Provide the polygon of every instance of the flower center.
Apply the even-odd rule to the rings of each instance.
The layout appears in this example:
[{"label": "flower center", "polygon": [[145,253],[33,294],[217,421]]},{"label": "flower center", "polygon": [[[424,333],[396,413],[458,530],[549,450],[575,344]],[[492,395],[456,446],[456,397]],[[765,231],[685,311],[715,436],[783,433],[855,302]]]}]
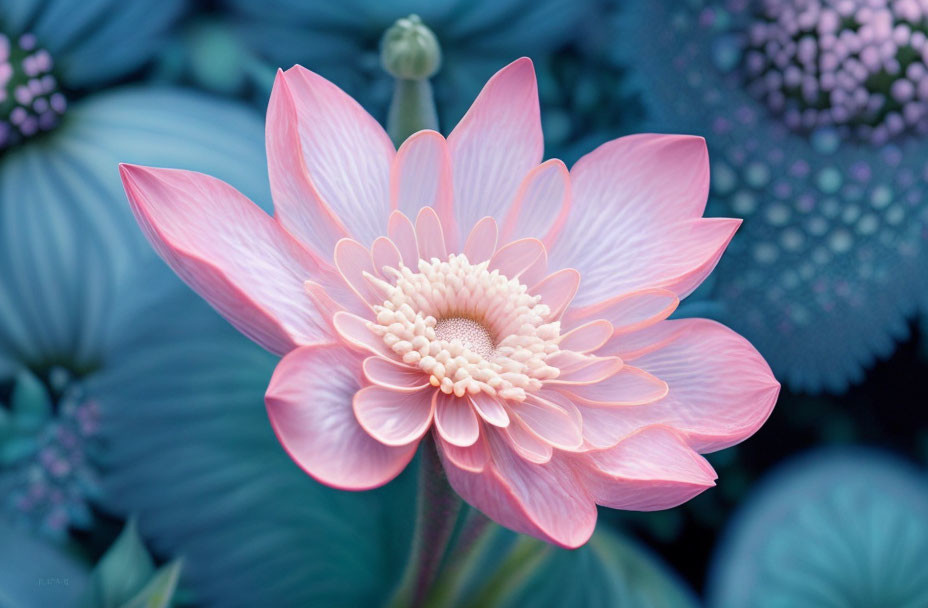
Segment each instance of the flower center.
[{"label": "flower center", "polygon": [[40,47],[32,34],[24,34],[15,39],[0,32],[0,153],[9,148],[39,133],[50,130],[57,125],[67,106],[66,100],[53,73],[54,63],[48,51]]},{"label": "flower center", "polygon": [[480,323],[464,317],[453,317],[436,321],[434,329],[436,339],[448,342],[458,339],[464,348],[477,354],[487,360],[491,357],[495,349],[495,345],[488,331]]},{"label": "flower center", "polygon": [[490,271],[487,262],[472,265],[464,255],[452,254],[447,261],[419,261],[418,273],[404,266],[384,270],[395,280],[388,297],[381,306],[375,306],[376,320],[370,327],[404,362],[421,370],[431,384],[446,393],[460,396],[484,392],[515,400],[524,400],[527,392],[540,389],[543,380],[556,378],[560,371],[547,363],[548,358],[558,352],[560,324],[549,320],[552,311],[517,280],[505,277],[496,270]]}]

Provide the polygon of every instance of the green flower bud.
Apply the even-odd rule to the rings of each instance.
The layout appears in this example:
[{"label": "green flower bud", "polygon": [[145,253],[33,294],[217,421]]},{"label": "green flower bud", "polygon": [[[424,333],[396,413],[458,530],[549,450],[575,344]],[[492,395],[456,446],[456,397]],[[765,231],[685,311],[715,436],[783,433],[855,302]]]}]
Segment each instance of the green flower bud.
[{"label": "green flower bud", "polygon": [[399,19],[385,32],[381,44],[381,60],[384,67],[391,75],[398,79],[417,80],[427,79],[437,72],[441,63],[441,50],[436,35],[414,14],[408,17]]}]

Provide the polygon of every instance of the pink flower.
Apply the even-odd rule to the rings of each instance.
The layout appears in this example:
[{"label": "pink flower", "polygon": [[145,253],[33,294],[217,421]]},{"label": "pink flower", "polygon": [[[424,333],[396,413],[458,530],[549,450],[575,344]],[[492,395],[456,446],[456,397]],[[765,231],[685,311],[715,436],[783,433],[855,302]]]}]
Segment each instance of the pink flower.
[{"label": "pink flower", "polygon": [[276,217],[270,217],[226,183],[198,173],[124,165],[120,169],[132,209],[151,243],[178,274],[241,331],[269,350],[283,355],[265,396],[270,421],[287,452],[310,476],[332,487],[360,490],[388,483],[409,463],[423,437],[431,430],[451,485],[465,500],[506,527],[570,548],[584,544],[594,530],[597,506],[651,511],[676,506],[715,484],[716,473],[700,454],[722,449],[751,436],[769,416],[780,388],[764,360],[746,340],[716,322],[702,319],[666,320],[680,301],[710,274],[741,220],[702,218],[709,181],[707,150],[701,137],[641,134],[608,142],[580,160],[569,172],[561,160],[544,161],[536,83],[531,60],[521,58],[494,75],[447,140],[433,130],[416,133],[396,151],[381,126],[339,88],[299,65],[277,75],[267,114],[267,154]]}]

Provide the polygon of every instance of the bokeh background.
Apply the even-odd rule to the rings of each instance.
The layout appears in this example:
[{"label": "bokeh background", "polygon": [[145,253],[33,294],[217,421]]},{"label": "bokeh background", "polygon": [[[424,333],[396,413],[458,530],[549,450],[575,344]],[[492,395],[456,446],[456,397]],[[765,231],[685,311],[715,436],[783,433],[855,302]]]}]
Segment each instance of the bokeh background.
[{"label": "bokeh background", "polygon": [[116,171],[118,161],[192,169],[219,176],[269,211],[262,119],[275,70],[298,62],[332,80],[384,121],[393,83],[379,64],[379,37],[396,19],[416,12],[438,35],[445,59],[434,83],[441,127],[448,133],[491,74],[513,59],[530,55],[538,73],[547,156],[572,162],[606,140],[643,130],[705,135],[713,167],[710,214],[744,218],[744,224],[713,276],[675,314],[718,318],[752,340],[785,386],[770,421],[745,444],[708,456],[720,475],[718,486],[681,507],[656,514],[601,510],[599,532],[586,549],[560,552],[499,531],[460,569],[444,601],[461,606],[489,601],[511,606],[928,607],[928,407],[928,33],[928,4],[922,0],[348,0],[310,2],[298,0],[1,0],[0,5],[0,606],[134,605],[223,606],[364,606],[382,603],[402,571],[414,514],[415,470],[377,491],[351,495],[322,488],[292,465],[272,435],[261,400],[275,359],[236,334],[156,259],[130,216]]}]

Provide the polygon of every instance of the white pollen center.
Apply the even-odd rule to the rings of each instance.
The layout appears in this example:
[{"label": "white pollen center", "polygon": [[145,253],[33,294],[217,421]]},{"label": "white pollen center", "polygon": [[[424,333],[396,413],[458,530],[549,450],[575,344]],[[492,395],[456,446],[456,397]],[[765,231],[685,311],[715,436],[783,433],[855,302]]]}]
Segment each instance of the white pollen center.
[{"label": "white pollen center", "polygon": [[477,322],[467,318],[459,317],[452,317],[437,321],[434,330],[437,339],[449,342],[455,339],[459,340],[464,347],[486,359],[491,358],[495,349],[492,338],[486,328]]},{"label": "white pollen center", "polygon": [[404,363],[422,371],[431,384],[447,394],[462,395],[484,392],[507,399],[524,400],[527,392],[540,390],[543,381],[556,378],[560,371],[548,363],[548,358],[559,352],[560,322],[549,322],[551,312],[538,295],[531,295],[524,284],[488,269],[488,261],[472,265],[464,255],[450,255],[447,261],[419,260],[417,272],[403,265],[398,268],[384,268],[386,275],[393,279],[393,285],[382,284],[388,299],[374,309],[377,320],[367,325]]}]

